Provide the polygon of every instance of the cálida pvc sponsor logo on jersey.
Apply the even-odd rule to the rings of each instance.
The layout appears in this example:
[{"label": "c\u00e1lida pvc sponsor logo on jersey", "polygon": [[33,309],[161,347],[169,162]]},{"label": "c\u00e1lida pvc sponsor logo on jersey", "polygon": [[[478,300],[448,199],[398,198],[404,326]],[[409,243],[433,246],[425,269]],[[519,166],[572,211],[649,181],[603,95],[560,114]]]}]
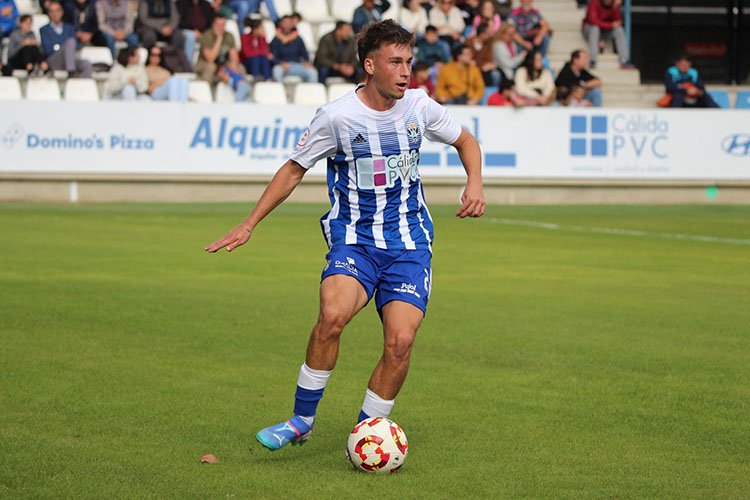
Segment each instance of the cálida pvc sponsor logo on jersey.
[{"label": "c\u00e1lida pvc sponsor logo on jersey", "polygon": [[360,189],[371,189],[390,188],[396,185],[397,180],[405,181],[408,179],[415,182],[419,176],[418,168],[419,158],[419,150],[411,150],[407,153],[403,153],[398,155],[382,156],[376,156],[364,158],[358,158],[356,161],[357,179],[357,184]]}]

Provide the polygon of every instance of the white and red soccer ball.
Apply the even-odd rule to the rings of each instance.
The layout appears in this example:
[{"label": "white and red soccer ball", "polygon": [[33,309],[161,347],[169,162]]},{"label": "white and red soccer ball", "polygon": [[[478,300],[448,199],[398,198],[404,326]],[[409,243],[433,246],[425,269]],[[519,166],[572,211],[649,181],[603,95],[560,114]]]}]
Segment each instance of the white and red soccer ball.
[{"label": "white and red soccer ball", "polygon": [[356,469],[368,472],[383,473],[392,473],[397,471],[403,464],[408,453],[408,442],[405,434],[399,425],[386,418],[376,417],[364,420],[356,425],[349,436],[347,444],[347,457]]}]

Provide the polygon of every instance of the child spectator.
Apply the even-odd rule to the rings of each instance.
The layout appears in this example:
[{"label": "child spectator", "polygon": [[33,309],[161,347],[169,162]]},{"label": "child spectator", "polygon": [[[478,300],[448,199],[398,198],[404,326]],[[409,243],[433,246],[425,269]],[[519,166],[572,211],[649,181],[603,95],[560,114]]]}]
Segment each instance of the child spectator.
[{"label": "child spectator", "polygon": [[105,39],[108,46],[114,57],[115,53],[115,43],[118,41],[125,41],[128,45],[137,46],[139,42],[138,36],[134,31],[136,12],[135,4],[130,0],[97,0],[96,5],[96,12],[99,28]]},{"label": "child spectator", "polygon": [[140,64],[139,57],[135,47],[129,46],[120,50],[115,64],[110,70],[106,84],[107,95],[111,98],[125,100],[136,100],[139,94],[145,93],[149,87],[149,82],[145,67]]},{"label": "child spectator", "polygon": [[415,66],[410,79],[409,88],[413,89],[422,88],[431,98],[435,99],[435,88],[430,77],[430,68],[425,62],[418,62]]},{"label": "child spectator", "polygon": [[406,29],[416,34],[418,38],[421,38],[424,34],[426,28],[429,23],[427,13],[421,4],[421,0],[403,0],[403,6],[400,12],[399,19],[400,24]]},{"label": "child spectator", "polygon": [[680,108],[684,107],[715,108],[719,107],[708,93],[706,92],[705,87],[699,76],[698,71],[692,67],[692,62],[687,55],[681,55],[675,60],[675,64],[667,70],[665,77],[665,86],[667,94],[671,97],[670,107]]},{"label": "child spectator", "polygon": [[251,88],[248,82],[245,81],[246,71],[240,61],[238,52],[233,50],[228,53],[228,59],[220,69],[218,74],[218,78],[225,83],[231,86],[235,93],[235,102],[241,102],[247,100],[250,94]]},{"label": "child spectator", "polygon": [[19,16],[19,24],[17,29],[12,32],[9,39],[8,56],[9,70],[6,74],[12,74],[12,71],[18,69],[25,70],[33,76],[48,70],[48,66],[32,28],[32,17],[27,14]]},{"label": "child spectator", "polygon": [[473,61],[471,49],[464,45],[457,48],[454,52],[454,61],[442,67],[438,75],[436,93],[437,101],[446,104],[456,104],[475,105],[479,103],[483,96],[485,87],[480,70]]},{"label": "child spectator", "polygon": [[516,34],[516,30],[512,24],[507,23],[502,25],[498,31],[497,39],[493,45],[493,55],[494,61],[501,73],[503,78],[513,79],[516,69],[523,61],[526,57],[527,53],[525,50],[518,52],[515,44],[513,40]]},{"label": "child spectator", "polygon": [[546,58],[549,42],[549,25],[538,10],[533,7],[533,0],[521,0],[520,6],[512,11],[509,21],[514,25],[518,34],[516,41],[527,50],[537,49],[541,51],[542,56]]},{"label": "child spectator", "polygon": [[178,102],[186,102],[189,97],[189,82],[187,79],[173,76],[171,72],[164,66],[162,59],[162,48],[155,46],[150,50],[147,64],[145,68],[148,80],[148,87],[147,92],[153,100],[161,101],[166,100]]},{"label": "child spectator", "polygon": [[525,105],[525,103],[523,99],[519,97],[515,89],[515,84],[513,80],[505,78],[503,78],[499,86],[498,91],[490,95],[487,102],[487,106],[508,106],[521,107]]},{"label": "child spectator", "polygon": [[245,25],[250,31],[241,36],[241,60],[248,74],[252,75],[257,80],[271,80],[271,66],[269,46],[266,40],[266,35],[265,30],[261,21],[249,18],[245,18]]},{"label": "child spectator", "polygon": [[634,68],[629,58],[629,49],[623,24],[619,0],[589,0],[582,28],[583,36],[587,39],[591,60],[591,67],[595,68],[596,60],[603,37],[609,36],[613,38],[619,61],[623,69]]},{"label": "child spectator", "polygon": [[591,102],[585,99],[586,90],[582,86],[578,85],[573,85],[569,92],[569,96],[567,106],[572,107],[588,107],[593,106]]},{"label": "child spectator", "polygon": [[555,85],[550,71],[544,67],[541,53],[535,50],[529,53],[523,65],[517,69],[515,75],[516,89],[519,95],[526,99],[528,105],[543,106],[550,104],[554,97]]},{"label": "child spectator", "polygon": [[192,66],[193,59],[195,55],[195,49],[197,42],[205,31],[210,28],[216,13],[212,5],[206,0],[177,0],[176,6],[179,13],[180,19],[178,27],[182,32],[184,41],[183,47],[186,58]]}]

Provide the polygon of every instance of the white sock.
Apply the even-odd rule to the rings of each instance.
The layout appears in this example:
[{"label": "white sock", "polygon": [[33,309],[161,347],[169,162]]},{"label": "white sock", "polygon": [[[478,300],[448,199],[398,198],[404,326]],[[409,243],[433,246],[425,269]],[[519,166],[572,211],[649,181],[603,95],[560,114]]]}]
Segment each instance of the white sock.
[{"label": "white sock", "polygon": [[[331,374],[331,371],[317,370],[309,368],[305,362],[300,368],[295,399],[295,414],[311,427],[313,425],[315,418],[314,414],[324,389]],[[299,415],[303,413],[306,415]]]},{"label": "white sock", "polygon": [[317,390],[324,389],[332,372],[331,371],[317,370],[309,368],[304,362],[300,369],[297,385],[305,389],[312,390]]},{"label": "white sock", "polygon": [[395,400],[387,400],[383,399],[369,389],[367,389],[361,411],[370,417],[388,417],[394,405]]}]

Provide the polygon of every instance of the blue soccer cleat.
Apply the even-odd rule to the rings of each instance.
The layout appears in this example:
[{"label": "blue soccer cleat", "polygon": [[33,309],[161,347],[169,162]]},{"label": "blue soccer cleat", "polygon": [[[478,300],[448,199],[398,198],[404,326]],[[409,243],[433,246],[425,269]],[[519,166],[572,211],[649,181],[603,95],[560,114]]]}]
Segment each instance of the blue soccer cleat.
[{"label": "blue soccer cleat", "polygon": [[256,436],[257,440],[265,447],[271,451],[275,451],[290,443],[294,445],[303,445],[309,438],[312,431],[312,426],[307,424],[299,416],[295,416],[287,421],[274,426],[268,427],[258,432]]}]

